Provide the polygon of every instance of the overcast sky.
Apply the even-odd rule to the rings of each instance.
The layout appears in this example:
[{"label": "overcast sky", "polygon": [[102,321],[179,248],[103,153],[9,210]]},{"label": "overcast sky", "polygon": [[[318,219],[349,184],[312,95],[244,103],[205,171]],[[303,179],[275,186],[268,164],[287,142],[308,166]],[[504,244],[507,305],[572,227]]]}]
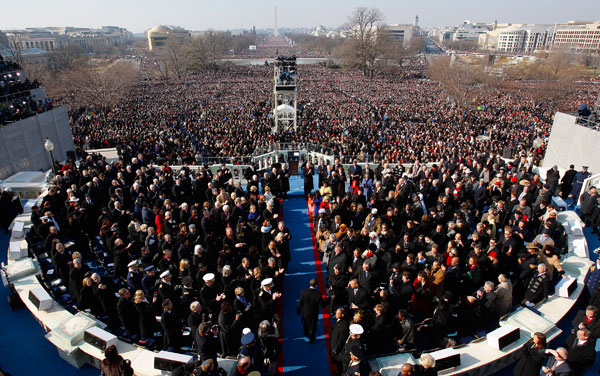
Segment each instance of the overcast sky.
[{"label": "overcast sky", "polygon": [[137,34],[158,24],[181,26],[190,30],[225,29],[249,29],[254,25],[258,28],[272,28],[274,21],[274,5],[278,6],[278,27],[305,27],[310,28],[320,25],[335,27],[343,23],[357,6],[378,7],[385,15],[385,22],[389,24],[400,23],[412,23],[415,15],[419,15],[421,27],[455,25],[465,20],[480,22],[542,23],[550,24],[572,20],[600,20],[600,0],[501,0],[489,1],[455,0],[451,1],[435,0],[376,0],[372,1],[342,0],[279,0],[160,0],[135,1],[131,0],[57,0],[51,1],[27,0],[18,11],[5,13],[0,22],[0,29],[15,29],[28,27],[57,26],[98,27],[104,25],[122,26]]}]

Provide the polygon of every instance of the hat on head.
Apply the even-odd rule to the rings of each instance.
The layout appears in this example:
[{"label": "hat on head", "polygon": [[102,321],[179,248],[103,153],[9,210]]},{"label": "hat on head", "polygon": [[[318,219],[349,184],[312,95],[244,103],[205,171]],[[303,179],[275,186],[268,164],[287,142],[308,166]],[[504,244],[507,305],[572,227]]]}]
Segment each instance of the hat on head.
[{"label": "hat on head", "polygon": [[273,285],[273,279],[271,278],[267,278],[262,281],[261,282],[261,286],[268,286]]},{"label": "hat on head", "polygon": [[318,210],[319,215],[320,214],[324,214],[326,213],[326,209],[322,208]]},{"label": "hat on head", "polygon": [[354,357],[361,358],[364,356],[364,352],[360,345],[353,345],[350,352]]},{"label": "hat on head", "polygon": [[80,200],[76,197],[74,196],[70,198],[69,201],[72,202],[77,202]]},{"label": "hat on head", "polygon": [[353,324],[349,326],[350,335],[351,334],[356,335],[360,335],[364,333],[364,331],[363,327],[359,324]]},{"label": "hat on head", "polygon": [[135,260],[131,261],[128,265],[128,267],[134,267],[138,265],[138,260]]},{"label": "hat on head", "polygon": [[589,167],[587,166],[582,166],[582,168],[587,170]]},{"label": "hat on head", "polygon": [[522,180],[518,183],[522,186],[530,186],[531,184],[528,180],[524,179]]},{"label": "hat on head", "polygon": [[246,327],[246,329],[245,327],[242,331],[242,335],[247,335],[245,334],[251,333],[251,329]]},{"label": "hat on head", "polygon": [[533,243],[529,243],[526,247],[526,249],[530,249],[539,250],[539,247],[537,246]]},{"label": "hat on head", "polygon": [[215,275],[212,273],[208,273],[203,276],[203,280],[206,282],[213,281],[215,279]]},{"label": "hat on head", "polygon": [[376,215],[378,212],[377,208],[373,208],[371,211],[371,214]]},{"label": "hat on head", "polygon": [[146,272],[154,272],[156,271],[154,265],[150,265],[144,268],[145,273]]},{"label": "hat on head", "polygon": [[246,345],[250,344],[254,341],[255,337],[253,333],[251,332],[249,333],[244,335],[241,339],[241,343],[242,345]]},{"label": "hat on head", "polygon": [[171,271],[167,270],[165,271],[160,274],[160,278],[164,278],[172,274],[169,272]]}]

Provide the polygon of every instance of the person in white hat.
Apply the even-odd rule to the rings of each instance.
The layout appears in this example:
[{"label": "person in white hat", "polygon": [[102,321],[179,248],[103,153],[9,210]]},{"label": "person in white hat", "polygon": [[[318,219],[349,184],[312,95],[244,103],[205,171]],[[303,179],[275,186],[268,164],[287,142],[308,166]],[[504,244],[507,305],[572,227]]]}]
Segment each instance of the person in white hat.
[{"label": "person in white hat", "polygon": [[226,295],[223,290],[222,286],[215,284],[215,274],[211,273],[208,273],[203,276],[204,285],[200,291],[200,297],[202,305],[207,308],[212,316],[213,320],[216,320],[217,315],[219,314],[221,302],[226,299]]},{"label": "person in white hat", "polygon": [[274,284],[272,278],[267,278],[261,281],[261,290],[258,295],[259,308],[261,317],[261,320],[272,320],[275,314],[276,302],[282,295],[281,293],[272,291]]},{"label": "person in white hat", "polygon": [[369,232],[376,232],[378,235],[381,231],[381,229],[382,223],[381,219],[378,215],[378,210],[375,208],[373,208],[370,214],[365,218],[363,229],[365,229]]},{"label": "person in white hat", "polygon": [[340,355],[340,360],[342,364],[342,374],[346,374],[346,372],[351,360],[351,353],[353,349],[355,350],[359,347],[364,353],[364,346],[362,338],[361,338],[364,331],[363,327],[359,324],[351,324],[349,328],[350,335]]},{"label": "person in white hat", "polygon": [[161,298],[161,301],[164,301],[165,299],[169,299],[174,302],[176,302],[176,298],[174,286],[171,284],[172,276],[169,270],[164,270],[160,275],[161,281],[159,285],[158,292]]}]

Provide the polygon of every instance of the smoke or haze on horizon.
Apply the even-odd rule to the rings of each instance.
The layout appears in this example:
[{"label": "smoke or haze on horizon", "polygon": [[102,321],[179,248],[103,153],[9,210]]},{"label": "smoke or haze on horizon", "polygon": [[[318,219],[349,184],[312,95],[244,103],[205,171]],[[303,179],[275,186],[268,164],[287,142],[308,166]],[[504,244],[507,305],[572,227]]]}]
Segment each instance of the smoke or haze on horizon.
[{"label": "smoke or haze on horizon", "polygon": [[205,30],[250,29],[253,25],[260,29],[274,27],[274,5],[278,6],[278,23],[280,28],[293,27],[313,28],[317,26],[336,27],[344,23],[357,6],[378,7],[385,15],[387,24],[413,23],[415,15],[419,15],[421,27],[430,27],[455,25],[465,20],[480,22],[538,23],[545,24],[564,23],[570,20],[581,20],[594,21],[600,18],[600,0],[572,0],[568,2],[556,0],[526,0],[482,1],[456,0],[450,3],[440,0],[407,1],[403,0],[378,0],[374,1],[336,0],[323,1],[307,0],[299,2],[264,0],[226,0],[222,2],[211,2],[204,0],[181,0],[167,1],[149,0],[142,2],[127,0],[92,0],[76,2],[71,0],[57,0],[53,2],[29,0],[23,12],[15,11],[13,16],[5,17],[0,25],[1,30],[51,26],[97,27],[108,25],[124,27],[135,33],[139,33],[159,24],[180,26],[190,30]]}]

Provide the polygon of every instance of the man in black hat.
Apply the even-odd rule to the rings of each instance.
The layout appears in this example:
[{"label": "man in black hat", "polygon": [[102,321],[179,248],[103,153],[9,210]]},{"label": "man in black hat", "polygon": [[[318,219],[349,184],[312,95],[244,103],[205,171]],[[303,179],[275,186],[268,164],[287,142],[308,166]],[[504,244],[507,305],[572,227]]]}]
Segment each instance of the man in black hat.
[{"label": "man in black hat", "polygon": [[313,278],[309,283],[310,287],[302,291],[300,297],[297,307],[297,313],[299,316],[302,310],[302,320],[304,331],[304,335],[309,338],[309,343],[312,344],[315,342],[315,338],[320,308],[324,303],[320,293],[317,288],[317,280]]},{"label": "man in black hat", "polygon": [[350,354],[350,363],[344,375],[349,376],[367,376],[371,370],[371,368],[367,361],[363,361],[364,356],[364,352],[361,346],[356,345],[351,348]]}]

